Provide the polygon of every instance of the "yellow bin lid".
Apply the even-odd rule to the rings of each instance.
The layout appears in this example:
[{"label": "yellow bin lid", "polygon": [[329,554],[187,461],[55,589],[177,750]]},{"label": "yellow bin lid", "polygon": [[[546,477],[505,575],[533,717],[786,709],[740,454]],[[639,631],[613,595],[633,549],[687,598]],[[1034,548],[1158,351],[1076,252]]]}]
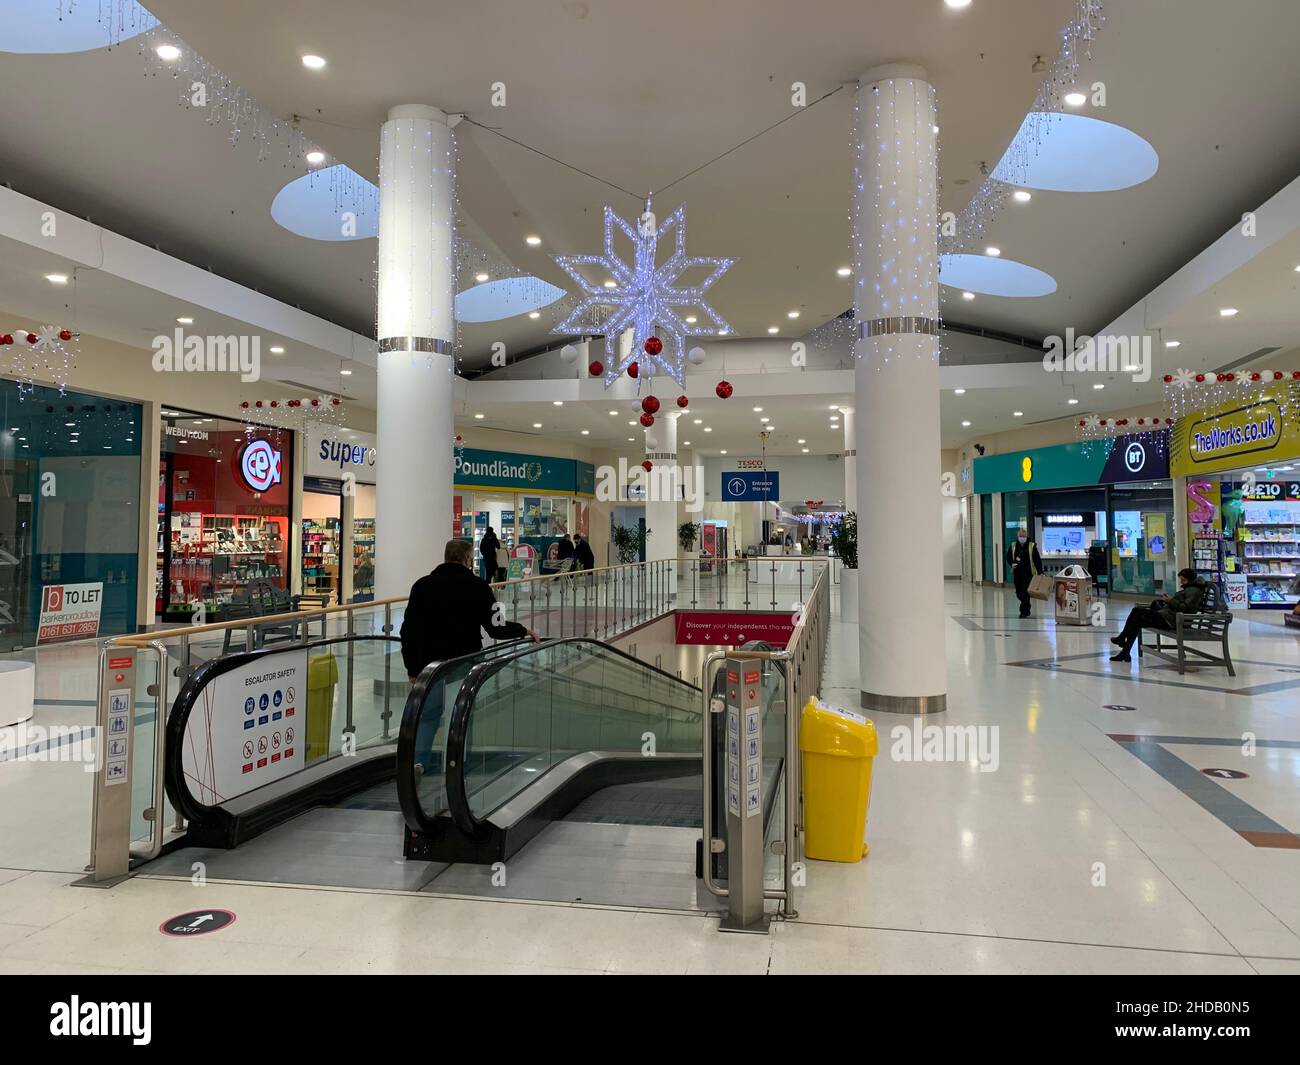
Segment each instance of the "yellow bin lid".
[{"label": "yellow bin lid", "polygon": [[801,715],[799,748],[802,752],[861,758],[874,757],[878,752],[878,736],[873,722],[860,713],[833,706],[811,696]]}]

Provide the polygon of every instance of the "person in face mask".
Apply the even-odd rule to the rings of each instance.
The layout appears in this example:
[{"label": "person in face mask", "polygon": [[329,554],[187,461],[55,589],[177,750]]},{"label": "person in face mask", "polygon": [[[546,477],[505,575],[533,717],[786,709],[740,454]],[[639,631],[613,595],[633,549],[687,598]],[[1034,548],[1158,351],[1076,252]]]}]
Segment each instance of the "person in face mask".
[{"label": "person in face mask", "polygon": [[1035,543],[1028,539],[1026,530],[1020,529],[1015,543],[1008,549],[1006,558],[1008,566],[1012,572],[1017,597],[1020,603],[1020,618],[1028,618],[1031,614],[1031,601],[1028,591],[1029,584],[1034,576],[1042,572],[1042,560]]}]

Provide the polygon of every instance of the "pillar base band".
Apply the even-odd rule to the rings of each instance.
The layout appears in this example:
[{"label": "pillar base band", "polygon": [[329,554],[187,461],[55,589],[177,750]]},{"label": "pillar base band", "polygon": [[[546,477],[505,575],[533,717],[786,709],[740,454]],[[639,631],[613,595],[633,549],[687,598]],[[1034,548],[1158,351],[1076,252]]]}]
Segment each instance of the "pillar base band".
[{"label": "pillar base band", "polygon": [[381,338],[378,342],[378,353],[401,352],[424,352],[451,355],[453,350],[453,342],[429,337],[411,337],[389,337]]},{"label": "pillar base band", "polygon": [[876,712],[906,714],[916,716],[946,712],[946,694],[930,696],[904,696],[877,694],[860,690],[860,705],[862,709]]},{"label": "pillar base band", "polygon": [[940,332],[937,319],[920,316],[903,316],[901,317],[887,317],[861,321],[859,325],[859,337],[863,339],[878,336],[904,334],[920,334],[938,336]]}]

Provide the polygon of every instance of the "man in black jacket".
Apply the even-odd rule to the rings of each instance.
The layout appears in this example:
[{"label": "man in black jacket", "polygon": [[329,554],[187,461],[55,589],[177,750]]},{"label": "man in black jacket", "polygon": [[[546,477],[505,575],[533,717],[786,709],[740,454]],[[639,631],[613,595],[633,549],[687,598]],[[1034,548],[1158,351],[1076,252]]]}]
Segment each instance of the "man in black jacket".
[{"label": "man in black jacket", "polygon": [[417,580],[411,590],[400,633],[403,659],[409,677],[413,682],[427,664],[475,653],[482,648],[481,628],[495,639],[539,638],[536,633],[515,622],[505,621],[489,585],[473,572],[473,546],[468,540],[453,539],[447,542],[444,555],[445,561],[430,574]]},{"label": "man in black jacket", "polygon": [[500,546],[500,542],[491,526],[488,527],[480,542],[479,550],[483,560],[483,570],[482,575],[486,580],[491,581],[497,573],[497,551]]},{"label": "man in black jacket", "polygon": [[1028,618],[1031,613],[1031,599],[1028,593],[1028,587],[1033,577],[1042,572],[1042,560],[1035,543],[1029,540],[1025,529],[1019,529],[1016,541],[1007,551],[1006,560],[1012,571],[1016,594],[1020,604],[1019,617]]},{"label": "man in black jacket", "polygon": [[574,533],[575,560],[578,567],[583,570],[591,570],[595,568],[595,561],[594,554],[587,540],[580,534]]}]

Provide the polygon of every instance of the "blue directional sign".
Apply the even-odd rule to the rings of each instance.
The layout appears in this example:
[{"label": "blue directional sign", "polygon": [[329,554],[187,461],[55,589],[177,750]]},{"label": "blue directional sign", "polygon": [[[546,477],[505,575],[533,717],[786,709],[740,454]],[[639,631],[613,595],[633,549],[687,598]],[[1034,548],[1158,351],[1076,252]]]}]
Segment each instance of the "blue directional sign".
[{"label": "blue directional sign", "polygon": [[721,501],[768,501],[775,502],[780,499],[779,488],[779,473],[774,471],[736,471],[722,473]]}]

